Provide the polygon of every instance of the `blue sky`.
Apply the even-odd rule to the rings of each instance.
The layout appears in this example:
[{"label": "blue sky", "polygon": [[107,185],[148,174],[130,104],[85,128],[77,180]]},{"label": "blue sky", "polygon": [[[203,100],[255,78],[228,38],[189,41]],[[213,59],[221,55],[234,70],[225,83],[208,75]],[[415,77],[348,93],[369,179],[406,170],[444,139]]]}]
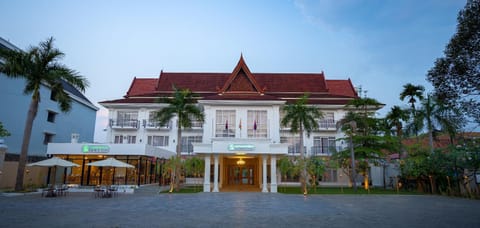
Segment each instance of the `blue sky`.
[{"label": "blue sky", "polygon": [[[442,56],[444,48],[455,31],[458,11],[464,7],[466,0],[349,0],[206,1],[67,1],[34,1],[16,0],[0,2],[1,36],[17,46],[24,49],[52,36],[56,39],[56,46],[67,54],[62,62],[86,76],[91,84],[85,95],[94,102],[120,98],[126,93],[133,77],[157,77],[161,70],[177,72],[232,72],[242,52],[251,72],[324,72],[328,79],[351,79],[355,86],[360,86],[372,97],[388,105],[378,112],[381,117],[394,105],[407,106],[398,97],[405,83],[421,84],[432,90],[424,77],[437,58]],[[102,130],[107,124],[107,112],[102,108],[98,114],[95,141],[105,141]]]}]

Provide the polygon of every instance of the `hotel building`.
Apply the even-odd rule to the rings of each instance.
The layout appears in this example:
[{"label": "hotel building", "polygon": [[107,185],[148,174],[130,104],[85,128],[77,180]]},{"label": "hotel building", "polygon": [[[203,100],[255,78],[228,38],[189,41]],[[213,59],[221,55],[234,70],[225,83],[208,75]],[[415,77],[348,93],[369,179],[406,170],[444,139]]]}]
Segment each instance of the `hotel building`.
[{"label": "hotel building", "polygon": [[[328,80],[323,73],[252,73],[241,56],[233,71],[229,73],[187,73],[161,72],[158,78],[134,78],[125,96],[119,99],[100,102],[109,112],[110,123],[107,130],[107,141],[112,144],[145,144],[168,151],[175,152],[177,143],[181,143],[183,156],[198,156],[205,161],[203,180],[203,188],[206,193],[248,188],[264,192],[277,192],[277,186],[282,181],[277,166],[277,160],[284,156],[299,156],[299,135],[292,134],[289,128],[285,128],[280,125],[283,116],[282,107],[286,104],[293,103],[305,93],[309,93],[309,104],[318,107],[325,116],[317,121],[320,128],[309,135],[303,134],[306,156],[315,156],[330,157],[333,148],[342,147],[343,143],[335,139],[344,137],[343,133],[336,128],[336,124],[346,113],[346,104],[358,96],[350,79],[342,80]],[[199,96],[197,104],[205,116],[204,122],[195,122],[191,128],[182,130],[182,139],[177,138],[177,120],[175,116],[167,125],[160,125],[154,118],[155,112],[163,108],[167,104],[157,102],[159,97],[170,97],[174,88],[188,89]],[[340,170],[329,169],[321,180],[326,184],[346,183],[347,179]]]}]

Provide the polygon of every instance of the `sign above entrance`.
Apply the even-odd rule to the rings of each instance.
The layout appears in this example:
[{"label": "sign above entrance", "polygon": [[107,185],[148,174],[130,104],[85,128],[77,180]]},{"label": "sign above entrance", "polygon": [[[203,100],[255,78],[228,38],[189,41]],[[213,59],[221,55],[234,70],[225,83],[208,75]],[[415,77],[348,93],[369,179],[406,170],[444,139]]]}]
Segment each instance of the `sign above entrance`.
[{"label": "sign above entrance", "polygon": [[82,148],[82,152],[85,153],[108,153],[110,149],[110,147],[106,145],[83,145]]},{"label": "sign above entrance", "polygon": [[228,150],[231,151],[251,151],[255,149],[255,145],[249,144],[229,144],[228,146]]}]

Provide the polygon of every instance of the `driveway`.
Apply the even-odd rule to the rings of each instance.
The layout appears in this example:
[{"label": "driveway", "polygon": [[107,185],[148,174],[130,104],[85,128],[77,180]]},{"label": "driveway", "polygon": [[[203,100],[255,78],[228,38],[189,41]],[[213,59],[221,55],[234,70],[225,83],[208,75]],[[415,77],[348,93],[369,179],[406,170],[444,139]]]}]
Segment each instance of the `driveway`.
[{"label": "driveway", "polygon": [[467,199],[436,196],[374,195],[311,195],[307,196],[263,193],[208,193],[186,194],[127,194],[112,198],[94,198],[92,193],[70,193],[67,197],[46,198],[35,195],[8,197],[0,196],[0,227],[7,227],[300,227],[457,227],[480,227],[480,201]]}]

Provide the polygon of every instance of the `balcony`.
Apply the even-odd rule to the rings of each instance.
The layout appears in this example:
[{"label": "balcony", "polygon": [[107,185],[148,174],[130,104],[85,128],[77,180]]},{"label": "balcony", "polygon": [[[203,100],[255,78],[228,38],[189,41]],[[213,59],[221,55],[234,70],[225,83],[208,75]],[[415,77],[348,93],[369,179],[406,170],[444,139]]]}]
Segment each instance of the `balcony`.
[{"label": "balcony", "polygon": [[170,130],[171,128],[171,121],[167,122],[165,125],[161,125],[159,121],[153,120],[143,120],[143,127],[148,130]]},{"label": "balcony", "polygon": [[318,131],[335,131],[337,130],[336,125],[337,124],[333,121],[319,121],[318,123],[319,127]]},{"label": "balcony", "polygon": [[135,130],[139,128],[139,120],[137,119],[110,119],[110,127],[113,129],[130,129]]},{"label": "balcony", "polygon": [[190,128],[186,128],[185,130],[202,130],[203,128],[203,122],[197,121],[192,121],[192,124]]},{"label": "balcony", "polygon": [[182,155],[193,155],[193,145],[191,144],[187,145],[189,146],[185,145],[182,145],[181,152]]},{"label": "balcony", "polygon": [[[302,147],[298,146],[289,145],[288,148],[288,154],[291,155],[300,155],[300,148]],[[304,153],[306,156],[306,147],[304,147]]]},{"label": "balcony", "polygon": [[315,156],[330,156],[332,154],[330,149],[329,147],[317,146],[312,146],[311,149],[311,154]]}]

